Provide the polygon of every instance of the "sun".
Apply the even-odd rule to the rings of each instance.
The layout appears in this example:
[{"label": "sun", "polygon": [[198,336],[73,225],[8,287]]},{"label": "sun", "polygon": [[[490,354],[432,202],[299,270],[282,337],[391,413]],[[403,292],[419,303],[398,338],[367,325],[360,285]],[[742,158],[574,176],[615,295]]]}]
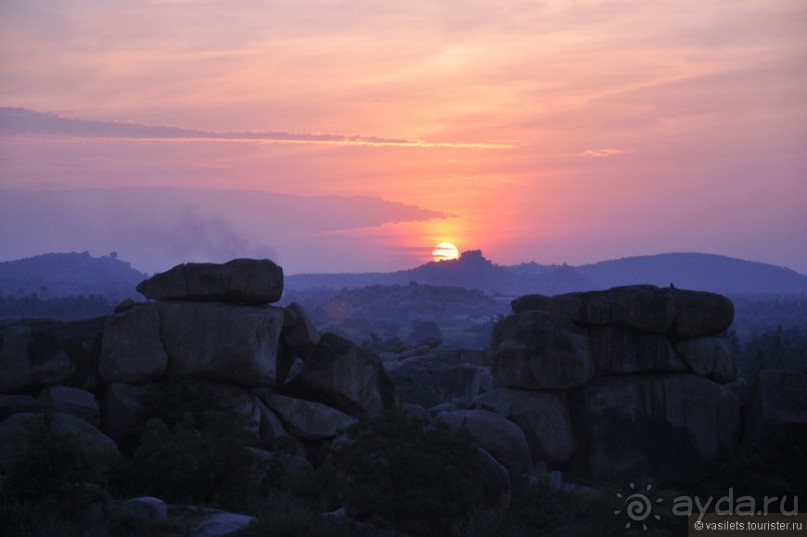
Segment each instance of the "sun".
[{"label": "sun", "polygon": [[440,242],[432,252],[434,262],[459,259],[459,252],[456,246],[449,242]]}]

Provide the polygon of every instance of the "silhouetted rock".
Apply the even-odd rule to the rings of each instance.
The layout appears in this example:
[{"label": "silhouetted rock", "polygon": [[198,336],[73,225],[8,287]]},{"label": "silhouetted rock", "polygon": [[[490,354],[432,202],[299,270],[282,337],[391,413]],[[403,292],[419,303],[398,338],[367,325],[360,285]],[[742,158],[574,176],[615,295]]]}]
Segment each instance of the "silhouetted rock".
[{"label": "silhouetted rock", "polygon": [[560,312],[578,324],[589,326],[616,326],[646,332],[663,334],[670,330],[676,318],[675,302],[673,294],[654,286],[644,285],[619,287],[604,291],[593,291],[553,296],[547,305],[549,310]]},{"label": "silhouetted rock", "polygon": [[509,473],[506,467],[497,461],[492,455],[482,448],[477,446],[477,452],[479,455],[479,464],[471,467],[477,472],[478,478],[482,485],[485,506],[492,508],[507,509],[510,505],[512,487]]},{"label": "silhouetted rock", "polygon": [[272,386],[275,382],[278,342],[283,323],[283,309],[269,306],[259,307],[214,303],[192,303],[177,301],[158,302],[158,308],[161,315],[161,335],[164,346],[169,357],[168,370],[181,378],[204,379],[247,386]]},{"label": "silhouetted rock", "polygon": [[168,365],[168,355],[161,339],[161,325],[160,312],[154,303],[141,303],[130,307],[109,317],[104,328],[98,367],[99,380],[103,383],[134,383],[154,380],[164,375]]},{"label": "silhouetted rock", "polygon": [[139,497],[126,500],[122,500],[108,503],[104,508],[107,519],[113,522],[134,525],[141,527],[145,525],[158,523],[167,519],[168,515],[168,506],[162,499],[151,497]]},{"label": "silhouetted rock", "polygon": [[313,323],[300,304],[292,303],[284,308],[284,320],[282,332],[282,337],[297,356],[305,360],[310,352],[319,340],[320,335]]},{"label": "silhouetted rock", "polygon": [[[178,522],[181,526],[189,528],[185,534],[188,537],[221,537],[237,531],[243,529],[254,521],[255,517],[247,515],[232,513],[210,508],[201,508],[189,506],[182,506],[187,512],[192,508],[195,512],[184,513]],[[176,511],[172,510],[172,515]]]},{"label": "silhouetted rock", "polygon": [[373,414],[379,413],[385,408],[390,408],[396,405],[396,396],[394,383],[390,380],[377,354],[354,344],[350,341],[334,334],[325,333],[311,350],[299,374],[288,388],[292,394],[297,384],[302,391],[322,402],[351,414],[366,412]]},{"label": "silhouetted rock", "polygon": [[731,391],[716,383],[691,374],[670,374],[666,375],[637,375],[595,378],[589,385],[570,391],[570,407],[578,448],[571,460],[574,473],[595,479],[629,479],[657,477],[659,472],[676,473],[684,465],[714,457],[721,446],[730,447],[736,444],[740,428],[738,399]]},{"label": "silhouetted rock", "polygon": [[725,297],[712,293],[657,287],[646,284],[613,288],[606,291],[593,291],[558,295],[546,300],[533,296],[514,302],[519,311],[526,308],[559,311],[579,324],[590,326],[613,326],[660,334],[669,333],[673,338],[682,339],[716,335],[729,327],[733,319],[733,304]]},{"label": "silhouetted rock", "polygon": [[236,259],[223,264],[205,263],[189,263],[178,265],[167,271],[156,275],[142,282],[137,286],[137,290],[148,298],[159,300],[181,300],[210,301],[259,305],[278,301],[283,293],[283,269],[270,260]]},{"label": "silhouetted rock", "polygon": [[[120,453],[114,441],[86,421],[69,414],[55,413],[50,416],[50,427],[54,430],[68,433],[76,436],[90,448],[95,450],[100,454],[115,456]],[[17,451],[18,440],[23,437],[32,424],[44,418],[40,413],[18,413],[0,423],[0,465],[14,455]]]},{"label": "silhouetted rock", "polygon": [[335,437],[338,431],[358,422],[356,418],[338,410],[319,403],[273,394],[264,394],[260,397],[268,407],[276,412],[289,432],[298,438],[315,440]]},{"label": "silhouetted rock", "polygon": [[474,408],[491,411],[508,419],[521,428],[528,443],[534,462],[542,461],[551,466],[556,466],[566,461],[574,452],[577,446],[573,433],[565,393],[561,391],[546,392],[532,391],[502,387],[479,396],[473,402]]},{"label": "silhouetted rock", "polygon": [[385,362],[388,373],[397,386],[403,400],[429,405],[456,399],[471,400],[482,392],[492,381],[489,368],[465,362],[459,358],[448,353],[442,353],[434,348],[434,352]]},{"label": "silhouetted rock", "polygon": [[144,398],[149,389],[150,384],[135,384],[113,383],[105,386],[100,400],[101,422],[101,430],[110,437],[125,451],[134,450],[138,444],[143,431],[144,423],[142,417],[143,404]]},{"label": "silhouetted rock", "polygon": [[511,301],[511,308],[513,313],[516,314],[523,313],[529,311],[547,309],[552,298],[546,295],[534,294],[529,294],[518,297]]},{"label": "silhouetted rock", "polygon": [[476,438],[478,446],[488,452],[499,462],[506,467],[512,478],[521,476],[531,471],[533,465],[528,444],[523,432],[516,424],[504,417],[495,413],[484,410],[459,410],[451,412],[441,412],[435,415],[435,419],[447,424],[452,430],[459,430],[464,427]]},{"label": "silhouetted rock", "polygon": [[683,340],[678,340],[674,342],[675,349],[694,374],[722,383],[729,383],[736,380],[738,372],[737,362],[728,339],[721,337],[705,337]]},{"label": "silhouetted rock", "polygon": [[745,426],[744,437],[749,440],[761,438],[788,429],[799,428],[803,431],[807,430],[807,372],[803,371],[783,370],[768,370],[760,372],[752,388],[745,410]]},{"label": "silhouetted rock", "polygon": [[243,418],[248,426],[244,427],[258,436],[261,417],[261,410],[257,407],[258,399],[251,394],[249,390],[240,386],[231,385],[213,382],[204,382],[199,384],[207,392],[213,396],[216,405],[221,408],[226,409]]},{"label": "silhouetted rock", "polygon": [[0,395],[0,422],[15,414],[22,413],[27,413],[46,412],[54,408],[51,405],[31,396],[23,395]]},{"label": "silhouetted rock", "polygon": [[25,388],[58,384],[67,380],[74,373],[74,368],[69,358],[63,351],[57,338],[49,333],[36,330],[24,325],[13,325],[0,331],[0,392],[15,392]]},{"label": "silhouetted rock", "polygon": [[592,378],[594,369],[586,334],[570,321],[558,315],[537,311],[528,311],[524,313],[508,316],[495,327],[492,339],[494,351],[492,370],[496,379],[506,386],[539,390],[565,389],[584,384]]},{"label": "silhouetted rock", "polygon": [[636,331],[616,326],[591,326],[589,330],[590,351],[598,374],[622,374],[642,372],[683,372],[688,371],[687,365],[675,351],[669,338],[663,334]]},{"label": "silhouetted rock", "polygon": [[726,297],[713,293],[698,291],[675,290],[675,298],[676,317],[670,333],[671,337],[678,339],[685,339],[716,335],[726,330],[730,327],[734,317],[734,307],[732,302]]},{"label": "silhouetted rock", "polygon": [[51,386],[43,389],[38,396],[39,400],[63,413],[70,414],[86,421],[95,427],[99,427],[100,423],[99,409],[95,399],[94,395],[90,392],[76,388],[64,386]]}]

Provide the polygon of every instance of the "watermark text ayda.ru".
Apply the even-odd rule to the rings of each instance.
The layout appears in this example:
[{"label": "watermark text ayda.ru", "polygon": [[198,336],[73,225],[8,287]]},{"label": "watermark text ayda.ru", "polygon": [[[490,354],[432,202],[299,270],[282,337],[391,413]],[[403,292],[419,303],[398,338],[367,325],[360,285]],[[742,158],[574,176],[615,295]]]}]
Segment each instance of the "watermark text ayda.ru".
[{"label": "watermark text ayda.ru", "polygon": [[[751,496],[736,496],[733,486],[726,495],[718,497],[712,496],[703,497],[683,495],[675,497],[672,501],[671,513],[675,516],[688,517],[696,516],[699,524],[705,515],[734,516],[766,516],[770,514],[776,514],[786,517],[796,517],[799,513],[798,496],[766,496],[759,500]],[[614,511],[615,515],[624,515],[629,519],[625,528],[630,528],[632,522],[647,530],[647,522],[660,519],[659,512],[665,509],[662,498],[651,498],[655,495],[651,485],[639,492],[632,482],[630,486],[631,491],[627,494],[617,493],[617,497],[624,502],[623,508]]]},{"label": "watermark text ayda.ru", "polygon": [[788,497],[784,496],[765,496],[759,501],[751,496],[741,496],[735,498],[733,486],[729,490],[727,495],[717,498],[710,496],[703,498],[696,496],[679,496],[673,499],[672,515],[688,517],[697,513],[699,521],[707,513],[713,513],[718,515],[751,516],[778,513],[785,516],[795,516],[799,513],[797,496]]}]

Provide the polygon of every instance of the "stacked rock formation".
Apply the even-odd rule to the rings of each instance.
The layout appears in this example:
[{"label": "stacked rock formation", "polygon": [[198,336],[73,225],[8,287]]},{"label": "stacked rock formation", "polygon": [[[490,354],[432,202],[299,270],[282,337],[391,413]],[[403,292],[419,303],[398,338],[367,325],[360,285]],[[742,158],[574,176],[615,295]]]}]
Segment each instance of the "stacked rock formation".
[{"label": "stacked rock formation", "polygon": [[534,459],[556,467],[562,466],[578,476],[597,479],[650,477],[665,464],[664,454],[712,458],[721,446],[731,446],[737,441],[740,425],[739,400],[723,384],[736,379],[736,365],[728,341],[720,335],[733,321],[733,305],[728,299],[715,294],[649,286],[630,286],[607,290],[553,296],[528,295],[512,301],[513,313],[497,326],[493,336],[494,354],[492,368],[494,377],[506,387],[478,397],[477,405],[509,417],[525,431]]},{"label": "stacked rock formation", "polygon": [[[283,271],[270,260],[238,259],[225,264],[184,264],[144,281],[137,288],[143,295],[156,301],[129,305],[108,319],[104,332],[98,370],[99,380],[103,386],[102,425],[118,441],[126,431],[127,413],[137,411],[137,401],[149,383],[168,378],[207,381],[222,403],[253,419],[262,434],[310,439],[323,439],[335,436],[338,429],[355,422],[355,415],[363,412],[376,413],[395,404],[395,390],[376,355],[332,334],[320,336],[300,306],[293,304],[286,308],[270,305],[280,299],[283,288]],[[304,362],[296,368],[295,379],[286,382],[297,358]]]},{"label": "stacked rock formation", "polygon": [[[395,386],[386,373],[379,357],[334,334],[320,335],[299,305],[275,306],[283,291],[283,270],[270,260],[239,259],[223,264],[183,264],[144,281],[136,288],[151,301],[122,303],[103,325],[74,323],[68,328],[33,323],[13,325],[0,331],[0,465],[14,455],[17,439],[26,432],[26,426],[44,411],[53,413],[52,427],[76,434],[99,450],[112,454],[135,449],[142,432],[141,408],[150,388],[159,382],[191,380],[202,384],[217,400],[218,405],[231,409],[254,422],[254,433],[262,439],[284,438],[286,445],[297,446],[298,456],[285,462],[310,469],[305,446],[316,452],[317,443],[329,444],[339,430],[356,422],[358,413],[374,414],[398,404]],[[67,338],[56,337],[53,330],[71,332]]]},{"label": "stacked rock formation", "polygon": [[[730,300],[711,293],[642,286],[553,296],[528,295],[512,301],[513,314],[499,322],[493,333],[491,356],[426,344],[383,358],[334,334],[319,334],[300,305],[275,306],[283,291],[283,270],[271,261],[238,259],[225,264],[185,264],[142,282],[137,289],[151,301],[124,303],[107,319],[55,325],[44,322],[21,323],[0,329],[0,464],[13,454],[15,440],[42,410],[55,412],[53,426],[78,434],[104,452],[134,449],[142,431],[141,401],[154,384],[178,379],[202,382],[226,406],[253,420],[260,439],[285,438],[285,443],[299,447],[297,464],[306,465],[361,413],[375,414],[398,404],[397,386],[422,398],[429,414],[453,428],[468,428],[478,439],[477,445],[512,478],[533,473],[535,467],[561,470],[582,480],[650,479],[675,468],[675,459],[707,459],[738,441],[741,414],[736,396],[725,387],[737,374],[731,346],[722,334],[734,319]],[[806,373],[769,371],[761,373],[748,401],[744,433],[750,439],[764,435],[772,428],[807,424],[804,400]]]}]

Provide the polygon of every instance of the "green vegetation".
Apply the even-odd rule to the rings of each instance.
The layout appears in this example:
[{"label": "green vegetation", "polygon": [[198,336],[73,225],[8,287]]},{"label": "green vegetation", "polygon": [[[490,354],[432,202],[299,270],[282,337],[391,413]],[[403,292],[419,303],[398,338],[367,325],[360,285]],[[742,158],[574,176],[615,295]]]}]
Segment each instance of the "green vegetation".
[{"label": "green vegetation", "polygon": [[5,468],[0,493],[5,501],[20,502],[42,501],[68,508],[75,502],[102,495],[108,472],[109,460],[85,444],[76,435],[53,428],[54,415],[46,413],[29,423],[19,445],[15,456]]},{"label": "green vegetation", "polygon": [[243,505],[249,496],[258,492],[260,472],[255,472],[253,468],[257,462],[246,448],[247,438],[243,429],[227,415],[211,413],[201,418],[187,413],[183,419],[171,428],[159,419],[151,420],[147,425],[140,448],[135,452],[133,474],[140,484],[141,489],[145,494],[158,497],[172,503],[189,503],[237,508]]},{"label": "green vegetation", "polygon": [[803,328],[794,327],[784,328],[780,326],[775,329],[759,332],[749,336],[740,346],[740,352],[738,358],[741,376],[749,383],[753,382],[760,371],[767,369],[802,369],[807,368],[807,325]]},{"label": "green vegetation", "polygon": [[347,441],[336,451],[336,465],[346,476],[341,490],[344,503],[353,511],[359,511],[369,519],[419,530],[419,534],[445,535],[448,528],[480,507],[483,496],[481,480],[474,468],[478,455],[472,438],[466,431],[454,432],[442,423],[430,423],[423,418],[408,416],[397,409],[376,417],[364,417],[355,425],[346,430]]},{"label": "green vegetation", "polygon": [[21,319],[42,318],[50,318],[65,321],[69,321],[109,315],[113,312],[114,305],[107,299],[99,295],[79,296],[70,296],[47,298],[40,298],[37,294],[33,294],[17,297],[0,294],[0,320],[7,322]]}]

